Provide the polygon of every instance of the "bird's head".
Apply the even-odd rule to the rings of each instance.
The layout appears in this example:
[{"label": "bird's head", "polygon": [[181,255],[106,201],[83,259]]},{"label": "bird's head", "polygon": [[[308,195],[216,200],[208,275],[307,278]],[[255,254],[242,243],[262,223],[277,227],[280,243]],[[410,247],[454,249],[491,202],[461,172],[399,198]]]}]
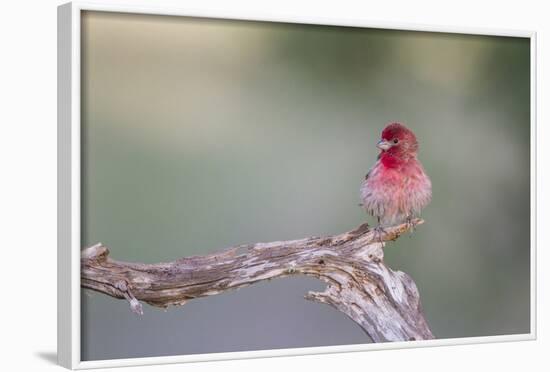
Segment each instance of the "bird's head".
[{"label": "bird's head", "polygon": [[380,141],[378,142],[377,147],[383,152],[387,152],[396,155],[402,154],[403,155],[416,155],[418,148],[418,143],[416,137],[413,132],[402,124],[397,122],[395,122],[387,125],[382,132]]},{"label": "bird's head", "polygon": [[416,137],[412,131],[402,124],[397,122],[394,122],[387,125],[382,132],[381,139],[376,146],[381,150],[381,157],[388,158],[388,163],[392,157],[395,161],[402,160],[406,160],[410,158],[416,157],[418,149],[418,143]]}]

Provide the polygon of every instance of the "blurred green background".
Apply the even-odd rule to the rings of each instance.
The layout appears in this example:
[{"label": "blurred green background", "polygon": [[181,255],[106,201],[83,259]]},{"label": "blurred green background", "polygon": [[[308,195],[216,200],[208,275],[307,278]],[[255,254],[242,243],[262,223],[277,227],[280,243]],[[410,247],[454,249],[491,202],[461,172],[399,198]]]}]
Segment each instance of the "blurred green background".
[{"label": "blurred green background", "polygon": [[[437,338],[529,333],[530,191],[529,155],[530,127],[530,47],[528,39],[469,35],[94,12],[84,12],[82,28],[82,246],[104,242],[115,259],[146,262],[170,261],[183,256],[208,253],[235,244],[332,234],[350,230],[368,218],[358,205],[360,181],[377,157],[376,143],[385,122],[402,121],[415,131],[420,142],[420,158],[433,182],[433,200],[422,215],[427,222],[410,237],[405,236],[385,248],[386,261],[393,269],[408,272],[417,283],[428,322]],[[308,346],[367,343],[366,335],[349,319],[330,307],[307,302],[301,297],[310,289],[323,289],[323,283],[305,277],[271,281],[230,293],[198,300],[166,312],[146,306],[143,318],[134,317],[125,302],[97,294],[82,296],[82,356],[85,360]]]}]

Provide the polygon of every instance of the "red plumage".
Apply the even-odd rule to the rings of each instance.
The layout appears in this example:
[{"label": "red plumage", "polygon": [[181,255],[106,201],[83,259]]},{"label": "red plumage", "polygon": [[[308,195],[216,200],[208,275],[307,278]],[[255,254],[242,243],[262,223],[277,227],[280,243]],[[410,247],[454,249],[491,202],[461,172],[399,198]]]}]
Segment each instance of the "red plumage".
[{"label": "red plumage", "polygon": [[401,222],[409,222],[415,217],[419,216],[420,212],[431,201],[431,182],[422,165],[417,158],[418,144],[416,137],[412,131],[400,123],[389,123],[382,132],[381,139],[377,146],[382,150],[377,161],[367,174],[360,188],[362,204],[366,211],[377,218],[379,223],[379,228]]}]

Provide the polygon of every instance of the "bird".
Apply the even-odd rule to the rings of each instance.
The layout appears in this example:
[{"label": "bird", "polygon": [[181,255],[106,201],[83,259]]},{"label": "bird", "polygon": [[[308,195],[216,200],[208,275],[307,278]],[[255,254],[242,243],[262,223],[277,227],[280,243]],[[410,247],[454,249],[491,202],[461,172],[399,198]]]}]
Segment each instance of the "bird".
[{"label": "bird", "polygon": [[431,181],[417,157],[419,145],[415,133],[400,122],[389,122],[381,132],[381,137],[377,145],[380,150],[377,160],[368,172],[361,183],[360,190],[361,205],[369,215],[376,217],[378,224],[374,229],[381,242],[381,236],[385,232],[384,228],[396,223],[407,223],[410,231],[414,230],[414,218],[420,216],[420,212],[430,203],[432,196],[432,188]]}]

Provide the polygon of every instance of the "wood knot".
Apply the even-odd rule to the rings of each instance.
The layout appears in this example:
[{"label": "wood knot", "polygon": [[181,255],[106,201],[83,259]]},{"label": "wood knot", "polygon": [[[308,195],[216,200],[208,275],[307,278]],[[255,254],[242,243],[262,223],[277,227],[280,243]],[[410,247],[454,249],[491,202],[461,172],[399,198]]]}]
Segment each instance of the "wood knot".
[{"label": "wood knot", "polygon": [[319,265],[324,265],[325,263],[326,262],[322,259],[321,258],[318,262]]},{"label": "wood knot", "polygon": [[124,292],[123,293],[128,291],[128,287],[126,281],[124,280],[119,280],[114,283],[116,288],[122,292]]}]

